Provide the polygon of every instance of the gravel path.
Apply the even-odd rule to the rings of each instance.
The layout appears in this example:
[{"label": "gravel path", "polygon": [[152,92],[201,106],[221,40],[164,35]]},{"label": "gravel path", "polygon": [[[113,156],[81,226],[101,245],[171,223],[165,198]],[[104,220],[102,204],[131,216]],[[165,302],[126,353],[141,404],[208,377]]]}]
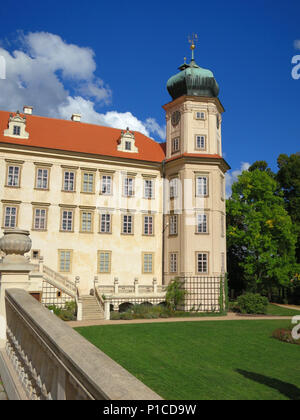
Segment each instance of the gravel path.
[{"label": "gravel path", "polygon": [[80,327],[102,325],[139,324],[144,323],[155,323],[178,322],[194,322],[217,321],[256,320],[285,320],[283,319],[291,320],[291,317],[264,316],[240,316],[234,313],[228,313],[228,316],[202,317],[171,318],[148,319],[128,320],[123,320],[109,321],[105,320],[91,321],[72,321],[68,322],[69,326],[73,328]]}]

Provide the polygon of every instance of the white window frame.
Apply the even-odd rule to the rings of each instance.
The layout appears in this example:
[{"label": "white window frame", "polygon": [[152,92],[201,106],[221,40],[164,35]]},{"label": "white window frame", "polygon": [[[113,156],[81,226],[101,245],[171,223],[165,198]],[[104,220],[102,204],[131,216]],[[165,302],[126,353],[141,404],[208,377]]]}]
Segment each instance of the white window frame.
[{"label": "white window frame", "polygon": [[[47,190],[49,187],[49,169],[47,168],[37,168],[36,173],[36,189]],[[41,171],[41,175],[40,173]],[[45,175],[46,173],[46,177]]]},{"label": "white window frame", "polygon": [[145,179],[144,182],[144,198],[147,199],[153,199],[154,197],[154,180],[152,179]]},{"label": "white window frame", "polygon": [[110,175],[102,175],[101,190],[101,194],[104,195],[111,195],[112,193],[112,176]]},{"label": "white window frame", "polygon": [[172,139],[172,153],[176,153],[180,151],[180,137],[176,137]]},{"label": "white window frame", "polygon": [[152,236],[154,233],[154,216],[150,215],[145,215],[143,219],[144,219],[144,225],[143,234],[147,236]]},{"label": "white window frame", "polygon": [[[208,196],[208,183],[209,179],[208,176],[200,175],[202,176],[197,176],[196,181],[196,196],[201,196],[199,197]],[[200,181],[201,179],[201,183]]]},{"label": "white window frame", "polygon": [[178,273],[178,253],[176,252],[174,253],[170,253],[170,273]]},{"label": "white window frame", "polygon": [[176,198],[178,195],[178,186],[179,178],[177,177],[170,179],[169,186],[169,194],[170,198]]},{"label": "white window frame", "polygon": [[[17,227],[18,217],[18,207],[14,206],[7,205],[4,209],[4,228],[13,228]],[[14,214],[12,214],[13,212],[14,209]],[[8,224],[7,222],[8,220]]]},{"label": "white window frame", "polygon": [[64,232],[73,232],[74,215],[74,211],[72,210],[66,209],[62,209],[61,216],[61,231]]},{"label": "white window frame", "polygon": [[100,227],[99,231],[104,234],[107,233],[111,233],[111,229],[112,215],[109,213],[101,213],[100,216]]},{"label": "white window frame", "polygon": [[126,197],[133,197],[134,195],[134,183],[135,179],[131,177],[124,177],[123,182],[123,195]]},{"label": "white window frame", "polygon": [[208,274],[209,266],[208,267],[209,261],[209,254],[206,252],[198,252],[196,253],[197,257],[197,273],[200,274]]},{"label": "white window frame", "polygon": [[[47,209],[43,208],[34,208],[34,214],[33,229],[36,230],[46,230],[47,228]],[[36,213],[40,212],[39,213],[39,214]]]},{"label": "white window frame", "polygon": [[[73,171],[65,170],[64,173],[63,187],[63,191],[70,192],[75,192],[75,172]],[[73,180],[71,176],[71,175],[73,175]]]},{"label": "white window frame", "polygon": [[[16,165],[8,165],[7,170],[7,181],[6,185],[9,187],[20,187],[20,181],[21,167]],[[12,168],[12,173],[10,173],[11,171]]]},{"label": "white window frame", "polygon": [[134,216],[131,214],[123,214],[122,217],[122,234],[126,235],[130,235],[133,234],[133,230]]},{"label": "white window frame", "polygon": [[176,214],[171,214],[169,217],[169,234],[170,236],[177,235],[178,233],[178,215]]},{"label": "white window frame", "polygon": [[208,233],[208,218],[207,214],[203,213],[198,213],[197,216],[197,233],[201,234],[204,233]]},{"label": "white window frame", "polygon": [[206,150],[206,135],[196,135],[196,149],[199,150]]}]

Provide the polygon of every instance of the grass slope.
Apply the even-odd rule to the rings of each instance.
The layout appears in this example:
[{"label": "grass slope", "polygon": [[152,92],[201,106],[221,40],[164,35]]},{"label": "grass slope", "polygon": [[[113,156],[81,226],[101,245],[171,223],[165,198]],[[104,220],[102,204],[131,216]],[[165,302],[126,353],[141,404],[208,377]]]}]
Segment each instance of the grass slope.
[{"label": "grass slope", "polygon": [[295,309],[281,307],[273,304],[269,304],[268,307],[267,313],[268,315],[281,316],[295,316],[300,315],[300,307],[299,310]]},{"label": "grass slope", "polygon": [[113,326],[79,327],[77,331],[164,398],[171,400],[191,399],[200,400],[232,399],[249,400],[274,400],[285,399],[300,400],[300,366],[299,362],[300,350],[298,346],[282,343],[270,337],[274,329],[292,325],[287,321],[245,321],[223,321],[118,325]]}]

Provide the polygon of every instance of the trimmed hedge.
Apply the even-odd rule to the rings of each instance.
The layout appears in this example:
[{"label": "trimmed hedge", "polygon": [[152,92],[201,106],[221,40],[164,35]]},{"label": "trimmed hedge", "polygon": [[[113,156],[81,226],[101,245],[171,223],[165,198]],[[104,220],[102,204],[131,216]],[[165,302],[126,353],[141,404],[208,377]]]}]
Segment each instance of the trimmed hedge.
[{"label": "trimmed hedge", "polygon": [[262,314],[263,315],[267,314],[268,303],[269,303],[267,298],[260,295],[258,294],[248,293],[241,296],[237,299],[237,308],[241,314],[253,314],[258,315]]}]

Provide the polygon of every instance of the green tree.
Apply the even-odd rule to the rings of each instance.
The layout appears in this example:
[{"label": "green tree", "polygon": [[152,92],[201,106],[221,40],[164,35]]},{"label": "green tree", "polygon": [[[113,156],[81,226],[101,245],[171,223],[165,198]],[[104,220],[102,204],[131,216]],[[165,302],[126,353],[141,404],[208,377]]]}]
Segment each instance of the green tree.
[{"label": "green tree", "polygon": [[297,233],[297,237],[296,254],[298,263],[300,263],[300,153],[290,155],[282,154],[278,157],[278,164],[279,170],[277,174],[277,179],[280,185],[283,190],[286,207],[288,212],[291,217],[294,224],[294,228]]},{"label": "green tree", "polygon": [[272,171],[268,166],[268,163],[265,161],[256,161],[249,167],[248,171],[251,172],[252,172],[258,169],[258,170],[262,171],[266,171],[267,173],[273,177],[275,177],[275,175]]},{"label": "green tree", "polygon": [[[257,168],[251,171],[244,171],[232,188],[232,196],[227,202],[227,223],[228,259],[233,258],[243,277],[243,289],[253,292],[267,293],[270,295],[273,287],[290,287],[292,278],[296,272],[295,248],[296,238],[291,218],[285,209],[285,204],[276,179],[266,171]],[[229,278],[231,281],[231,275],[229,271]]]}]

